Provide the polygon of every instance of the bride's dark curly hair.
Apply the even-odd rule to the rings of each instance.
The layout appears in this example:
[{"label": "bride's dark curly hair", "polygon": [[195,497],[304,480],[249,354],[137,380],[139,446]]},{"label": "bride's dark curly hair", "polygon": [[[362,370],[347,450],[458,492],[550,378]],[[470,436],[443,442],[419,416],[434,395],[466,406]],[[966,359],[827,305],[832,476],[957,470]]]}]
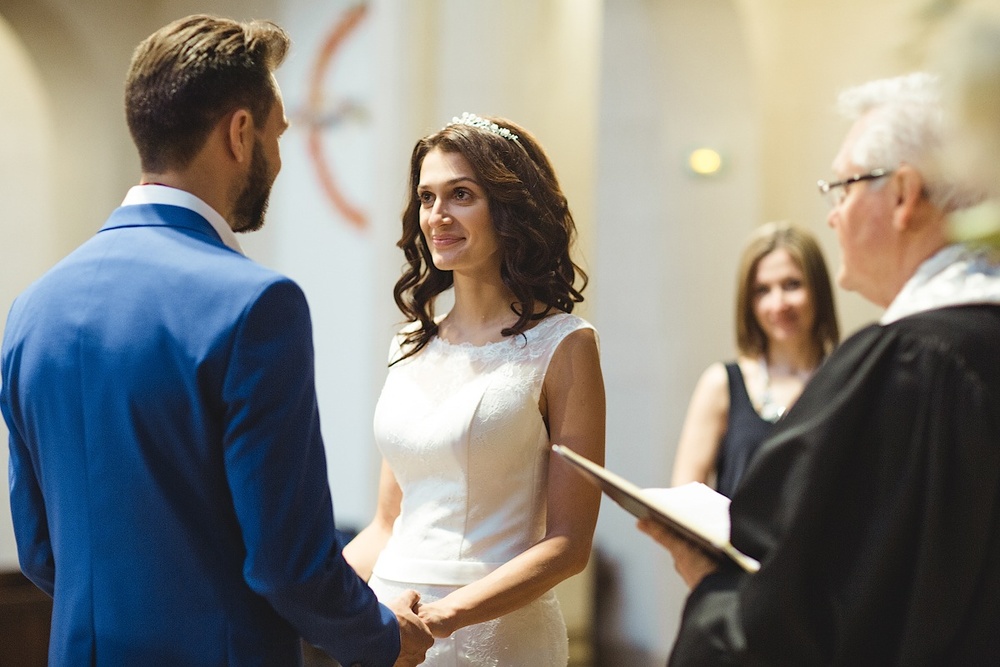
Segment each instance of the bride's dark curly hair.
[{"label": "bride's dark curly hair", "polygon": [[582,292],[588,281],[586,273],[571,260],[570,251],[576,236],[575,224],[553,169],[541,146],[526,130],[503,118],[482,117],[518,136],[516,142],[482,128],[461,124],[452,124],[418,141],[411,155],[408,203],[402,217],[402,235],[397,244],[404,252],[406,260],[403,273],[394,287],[394,300],[408,321],[420,323],[405,335],[401,360],[419,352],[438,331],[434,309],[435,298],[453,285],[453,273],[436,268],[419,225],[421,204],[417,191],[423,159],[432,149],[461,154],[469,163],[477,180],[486,192],[489,210],[501,250],[500,277],[516,298],[510,308],[519,318],[515,323],[501,332],[505,337],[522,334],[532,321],[542,319],[554,309],[568,313],[583,299]]}]

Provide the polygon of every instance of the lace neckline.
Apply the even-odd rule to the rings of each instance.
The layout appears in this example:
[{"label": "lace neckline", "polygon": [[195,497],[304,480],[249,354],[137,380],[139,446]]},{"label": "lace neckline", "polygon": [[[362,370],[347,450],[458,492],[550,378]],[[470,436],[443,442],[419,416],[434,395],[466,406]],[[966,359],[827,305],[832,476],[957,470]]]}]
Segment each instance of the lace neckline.
[{"label": "lace neckline", "polygon": [[570,314],[562,312],[557,312],[542,319],[534,326],[520,334],[505,337],[501,340],[479,344],[468,342],[451,342],[437,334],[431,339],[431,343],[440,345],[446,348],[460,349],[466,351],[483,351],[494,350],[501,346],[508,346],[513,342],[521,341],[525,343],[536,337],[544,328]]}]

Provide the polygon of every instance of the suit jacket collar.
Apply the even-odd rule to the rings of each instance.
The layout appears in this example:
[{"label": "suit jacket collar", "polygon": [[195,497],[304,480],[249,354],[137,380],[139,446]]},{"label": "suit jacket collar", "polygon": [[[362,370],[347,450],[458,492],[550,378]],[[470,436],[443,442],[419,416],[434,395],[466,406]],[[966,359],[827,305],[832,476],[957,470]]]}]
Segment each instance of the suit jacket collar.
[{"label": "suit jacket collar", "polygon": [[131,187],[123,200],[122,206],[149,204],[158,204],[176,206],[191,210],[197,213],[207,220],[221,240],[230,248],[244,254],[237,237],[221,214],[206,202],[190,192],[177,188],[154,183],[146,183]]},{"label": "suit jacket collar", "polygon": [[169,227],[188,230],[204,237],[206,241],[221,248],[237,251],[226,245],[212,225],[199,213],[184,207],[164,204],[139,204],[119,207],[111,215],[99,231],[99,233],[109,230],[131,227]]}]

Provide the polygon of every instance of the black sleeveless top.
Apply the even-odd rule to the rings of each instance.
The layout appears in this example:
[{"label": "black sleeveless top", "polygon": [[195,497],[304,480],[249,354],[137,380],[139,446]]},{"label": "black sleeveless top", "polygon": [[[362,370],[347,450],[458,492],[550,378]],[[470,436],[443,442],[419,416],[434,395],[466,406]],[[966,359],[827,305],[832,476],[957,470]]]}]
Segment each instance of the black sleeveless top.
[{"label": "black sleeveless top", "polygon": [[728,377],[730,402],[726,431],[721,441],[716,469],[717,475],[716,490],[731,498],[751,459],[772,429],[773,424],[763,419],[755,409],[748,394],[742,373],[737,363],[731,362],[725,364]]}]

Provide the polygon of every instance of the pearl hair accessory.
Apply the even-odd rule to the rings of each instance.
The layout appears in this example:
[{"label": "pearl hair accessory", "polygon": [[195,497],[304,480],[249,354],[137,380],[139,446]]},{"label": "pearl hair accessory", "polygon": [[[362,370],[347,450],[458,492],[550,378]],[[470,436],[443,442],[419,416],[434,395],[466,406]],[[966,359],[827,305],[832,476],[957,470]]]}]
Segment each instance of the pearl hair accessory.
[{"label": "pearl hair accessory", "polygon": [[454,125],[465,125],[475,127],[512,141],[517,142],[519,137],[506,128],[468,112],[464,112],[460,117],[454,117],[446,127]]}]

